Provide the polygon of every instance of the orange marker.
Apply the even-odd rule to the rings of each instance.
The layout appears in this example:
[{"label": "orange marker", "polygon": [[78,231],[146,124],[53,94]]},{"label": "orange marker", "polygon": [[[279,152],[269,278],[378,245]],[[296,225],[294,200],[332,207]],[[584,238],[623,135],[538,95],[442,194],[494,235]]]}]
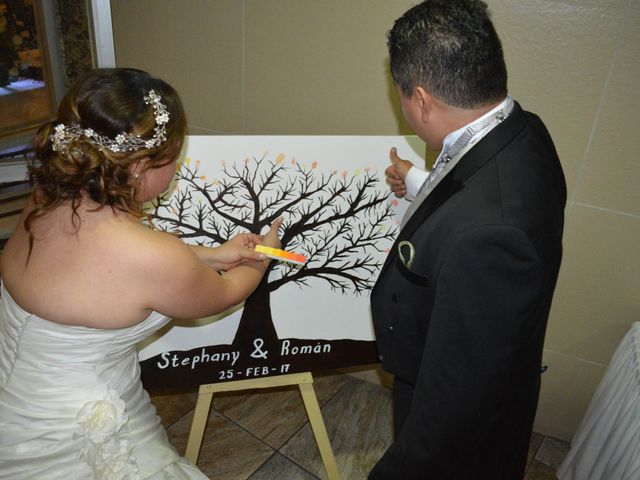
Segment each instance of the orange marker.
[{"label": "orange marker", "polygon": [[292,263],[300,265],[304,265],[308,259],[303,255],[290,252],[262,245],[255,245],[255,251],[263,254],[268,257],[273,259]]}]

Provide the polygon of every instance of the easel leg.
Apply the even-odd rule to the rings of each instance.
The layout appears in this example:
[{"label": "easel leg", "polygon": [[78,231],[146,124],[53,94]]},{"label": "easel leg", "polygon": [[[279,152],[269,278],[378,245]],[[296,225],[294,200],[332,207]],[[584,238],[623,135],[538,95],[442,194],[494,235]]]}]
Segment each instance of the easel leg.
[{"label": "easel leg", "polygon": [[329,440],[325,425],[322,418],[320,408],[313,387],[312,383],[300,383],[299,386],[303,400],[309,419],[325,468],[329,480],[339,480],[340,476]]},{"label": "easel leg", "polygon": [[216,384],[204,384],[200,386],[191,429],[186,450],[185,457],[195,464],[197,461],[212,401],[213,393],[218,392],[268,388],[298,384],[314,436],[318,446],[325,469],[329,480],[340,480],[340,476],[313,386],[313,376],[308,372],[270,377],[241,380]]},{"label": "easel leg", "polygon": [[213,392],[207,392],[205,393],[199,392],[193,418],[192,425],[186,448],[185,457],[193,463],[196,464],[199,454],[204,433],[212,402]]}]

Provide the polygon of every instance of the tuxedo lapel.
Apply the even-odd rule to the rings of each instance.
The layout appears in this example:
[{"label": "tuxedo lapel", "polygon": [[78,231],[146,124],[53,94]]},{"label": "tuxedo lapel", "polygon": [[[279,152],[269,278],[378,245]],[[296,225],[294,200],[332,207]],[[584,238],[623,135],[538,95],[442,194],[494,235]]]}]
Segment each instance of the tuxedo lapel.
[{"label": "tuxedo lapel", "polygon": [[455,181],[452,175],[453,169],[448,176],[443,178],[440,182],[423,202],[411,217],[405,226],[400,231],[392,247],[380,273],[379,279],[397,256],[397,249],[399,242],[410,238],[415,231],[433,212],[450,198],[454,194],[462,188],[462,183]]},{"label": "tuxedo lapel", "polygon": [[517,101],[510,115],[501,123],[492,130],[467,152],[463,156],[455,167],[448,173],[425,199],[399,233],[380,272],[379,278],[393,262],[397,254],[397,247],[399,242],[410,238],[419,227],[441,206],[455,194],[464,188],[464,183],[479,169],[511,142],[516,135],[523,129],[527,122],[527,118]]},{"label": "tuxedo lapel", "polygon": [[450,173],[456,181],[464,183],[468,179],[487,162],[498,154],[503,149],[512,142],[517,135],[525,126],[527,122],[527,116],[516,101],[514,107],[510,115],[501,123],[494,128],[467,152],[456,166]]}]

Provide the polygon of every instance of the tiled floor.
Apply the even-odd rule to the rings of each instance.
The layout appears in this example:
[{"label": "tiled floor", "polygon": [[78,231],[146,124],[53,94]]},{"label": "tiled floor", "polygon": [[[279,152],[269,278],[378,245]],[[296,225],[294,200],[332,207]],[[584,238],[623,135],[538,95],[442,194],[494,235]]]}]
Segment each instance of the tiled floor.
[{"label": "tiled floor", "polygon": [[[254,391],[232,392],[215,395],[198,462],[200,469],[209,477],[216,480],[314,480],[327,478],[321,460],[298,389],[292,387]],[[369,471],[388,446],[392,437],[391,410],[391,394],[387,388],[350,375],[333,372],[314,376],[314,386],[342,480],[365,480]],[[173,444],[184,454],[196,399],[195,392],[176,395],[151,395]],[[570,447],[564,442],[534,433],[531,443],[529,466],[524,480],[556,480],[555,472]]]}]

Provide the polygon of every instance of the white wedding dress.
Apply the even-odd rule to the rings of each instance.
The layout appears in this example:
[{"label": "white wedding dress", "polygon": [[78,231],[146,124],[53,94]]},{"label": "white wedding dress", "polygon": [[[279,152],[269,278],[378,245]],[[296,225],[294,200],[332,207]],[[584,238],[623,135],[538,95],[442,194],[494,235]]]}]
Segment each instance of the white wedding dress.
[{"label": "white wedding dress", "polygon": [[0,480],[77,480],[208,479],[192,463],[181,457],[170,443],[153,406],[140,381],[140,371],[135,344],[169,322],[162,314],[153,313],[141,323],[127,328],[109,330],[57,324],[28,313],[16,304],[2,284],[0,288]]}]

